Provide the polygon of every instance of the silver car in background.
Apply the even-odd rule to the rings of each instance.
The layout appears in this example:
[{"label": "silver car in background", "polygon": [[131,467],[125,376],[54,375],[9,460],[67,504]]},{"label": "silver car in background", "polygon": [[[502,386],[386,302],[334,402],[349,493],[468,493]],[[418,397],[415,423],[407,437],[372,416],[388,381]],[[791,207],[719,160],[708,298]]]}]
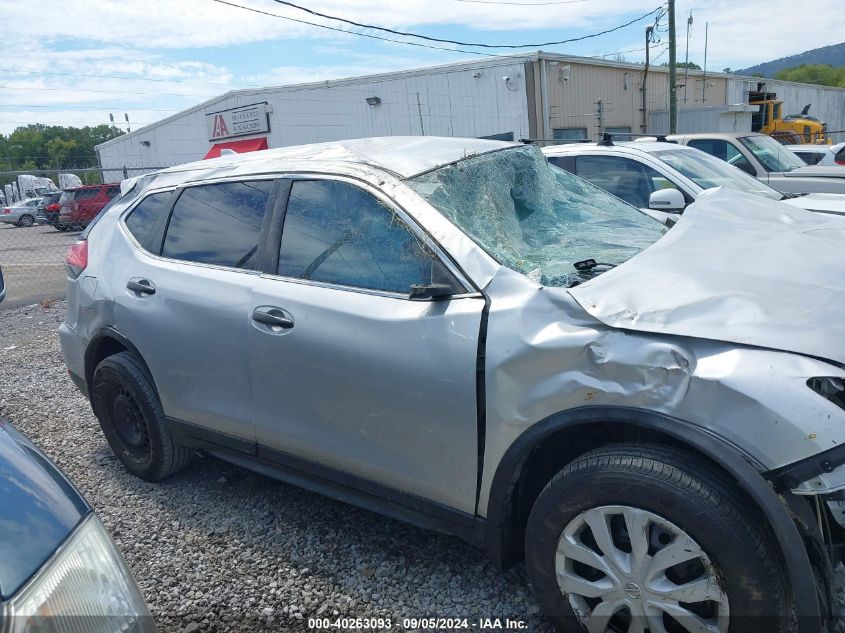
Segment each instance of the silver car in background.
[{"label": "silver car in background", "polygon": [[12,224],[19,227],[30,227],[35,223],[37,214],[37,208],[43,197],[36,197],[13,203],[10,205],[0,208],[0,223]]},{"label": "silver car in background", "polygon": [[131,473],[158,481],[186,465],[197,450],[428,528],[453,533],[485,549],[500,567],[524,560],[536,595],[549,617],[563,630],[618,631],[818,631],[831,612],[830,522],[845,523],[840,493],[845,487],[845,279],[841,255],[845,222],[748,194],[717,191],[690,205],[671,231],[628,204],[549,164],[535,146],[472,139],[389,137],[277,149],[177,166],[127,182],[119,199],[92,224],[68,253],[68,308],[59,334],[70,377],[89,398],[108,442]]},{"label": "silver car in background", "polygon": [[809,166],[800,158],[769,135],[758,133],[737,132],[735,133],[701,133],[670,135],[668,139],[700,150],[717,157],[761,180],[773,188],[785,194],[800,193],[828,193],[841,194],[845,193],[845,171],[836,166]]},{"label": "silver car in background", "polygon": [[800,158],[808,165],[815,165],[824,167],[840,165],[845,166],[845,142],[841,142],[834,145],[816,144],[809,144],[787,145],[785,146]]}]

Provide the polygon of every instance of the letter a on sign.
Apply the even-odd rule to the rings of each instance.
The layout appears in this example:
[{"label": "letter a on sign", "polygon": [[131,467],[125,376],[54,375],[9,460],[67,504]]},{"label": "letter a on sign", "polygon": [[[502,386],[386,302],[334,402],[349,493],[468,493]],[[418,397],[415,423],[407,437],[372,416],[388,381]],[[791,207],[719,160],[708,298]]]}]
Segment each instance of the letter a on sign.
[{"label": "letter a on sign", "polygon": [[213,127],[212,136],[214,138],[224,137],[229,135],[228,129],[225,122],[223,116],[219,114],[215,116]]}]

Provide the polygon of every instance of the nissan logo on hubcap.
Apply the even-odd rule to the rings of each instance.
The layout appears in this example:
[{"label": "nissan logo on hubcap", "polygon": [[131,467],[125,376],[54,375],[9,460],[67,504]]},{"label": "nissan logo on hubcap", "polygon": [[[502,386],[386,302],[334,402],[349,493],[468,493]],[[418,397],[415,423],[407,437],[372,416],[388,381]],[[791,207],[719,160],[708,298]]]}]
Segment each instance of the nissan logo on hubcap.
[{"label": "nissan logo on hubcap", "polygon": [[624,589],[627,596],[633,599],[639,599],[642,595],[642,590],[637,584],[633,583],[627,583]]}]

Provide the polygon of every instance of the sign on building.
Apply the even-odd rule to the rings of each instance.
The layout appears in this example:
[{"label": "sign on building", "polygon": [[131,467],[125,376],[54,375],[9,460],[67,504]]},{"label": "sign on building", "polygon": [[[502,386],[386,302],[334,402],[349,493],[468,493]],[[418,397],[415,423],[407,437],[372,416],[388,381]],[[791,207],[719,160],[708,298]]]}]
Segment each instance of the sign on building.
[{"label": "sign on building", "polygon": [[217,141],[235,137],[269,132],[269,121],[267,103],[261,103],[213,113],[206,114],[209,141]]}]

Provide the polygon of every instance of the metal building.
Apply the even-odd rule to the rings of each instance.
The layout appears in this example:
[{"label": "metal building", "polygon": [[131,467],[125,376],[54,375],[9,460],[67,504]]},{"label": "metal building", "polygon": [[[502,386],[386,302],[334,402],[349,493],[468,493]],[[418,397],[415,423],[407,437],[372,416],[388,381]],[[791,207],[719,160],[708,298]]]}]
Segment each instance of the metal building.
[{"label": "metal building", "polygon": [[[432,135],[515,139],[526,138],[592,139],[602,132],[663,133],[668,131],[668,67],[649,67],[644,90],[644,65],[535,52],[370,76],[287,86],[232,91],[96,147],[107,180],[118,180],[128,171],[144,167],[164,167],[219,155],[222,148],[244,151],[367,136]],[[747,102],[748,91],[757,89],[758,78],[697,71],[678,72],[679,132],[750,130],[751,114]],[[811,113],[826,121],[830,130],[845,130],[845,89],[766,80],[767,90],[784,99],[784,113],[799,112],[807,103],[813,103]]]}]

